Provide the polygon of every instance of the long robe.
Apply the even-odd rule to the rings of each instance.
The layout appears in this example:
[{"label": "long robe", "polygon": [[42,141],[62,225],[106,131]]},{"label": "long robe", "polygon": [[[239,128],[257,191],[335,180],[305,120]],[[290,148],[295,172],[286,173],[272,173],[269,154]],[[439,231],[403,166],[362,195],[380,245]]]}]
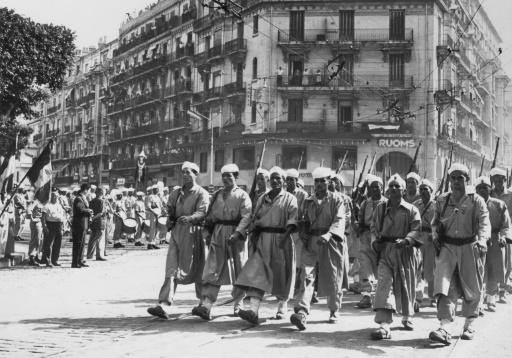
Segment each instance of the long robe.
[{"label": "long robe", "polygon": [[[484,276],[484,262],[475,243],[463,245],[444,244],[435,260],[434,287],[434,295],[448,295],[453,274],[457,268],[461,290],[464,298],[468,301],[479,300],[483,286]],[[436,232],[441,222],[445,225],[445,236],[455,239],[477,236],[483,246],[491,235],[491,228],[487,206],[481,197],[475,194],[469,195],[464,194],[457,205],[451,196],[443,217],[441,215],[449,192],[439,196],[436,202],[434,217],[432,223],[434,238],[438,236]]]},{"label": "long robe", "polygon": [[493,198],[489,198],[487,202],[487,207],[489,211],[489,217],[492,229],[491,238],[486,256],[486,273],[487,290],[489,293],[493,293],[498,290],[498,285],[504,285],[506,282],[506,264],[505,260],[506,256],[506,251],[505,247],[500,247],[498,240],[500,237],[505,238],[508,236],[510,225],[510,217],[505,203],[501,200]]},{"label": "long robe", "polygon": [[[346,224],[346,215],[343,197],[337,193],[328,192],[326,197],[322,201],[320,205],[318,205],[315,194],[309,197],[303,203],[302,211],[310,224],[309,231],[305,233],[310,235],[307,247],[303,247],[301,261],[301,269],[305,271],[306,275],[316,267],[318,268],[318,296],[324,297],[338,294],[342,292],[343,283],[346,282],[348,253],[345,236]],[[324,245],[318,245],[318,241],[323,237],[329,241]],[[310,234],[313,230],[324,230],[328,233],[321,235],[320,233]],[[303,287],[304,283],[301,283],[301,290]]]},{"label": "long robe", "polygon": [[379,203],[374,212],[371,228],[372,234],[376,237],[407,238],[412,244],[400,249],[396,248],[392,242],[381,243],[380,258],[378,269],[378,282],[373,306],[374,310],[381,309],[389,309],[396,311],[404,316],[412,316],[414,312],[414,306],[417,281],[417,273],[421,263],[421,254],[417,246],[422,246],[420,213],[416,207],[402,199],[394,213],[387,203]]},{"label": "long robe", "polygon": [[[210,242],[211,242],[205,264],[202,277],[203,283],[209,283],[220,286],[223,285],[234,284],[246,261],[247,249],[247,241],[240,241],[232,246],[228,245],[226,240],[235,232],[239,232],[245,240],[246,236],[246,229],[251,222],[252,204],[248,194],[242,188],[234,187],[225,198],[223,190],[217,195],[207,219],[227,221],[239,221],[237,226],[218,223],[215,225]],[[243,296],[243,291],[239,294],[234,291],[233,296]]]},{"label": "long robe", "polygon": [[[512,192],[505,188],[504,187],[504,191],[500,196],[492,189],[490,196],[498,199],[504,201],[507,207],[509,215],[510,217],[512,214]],[[505,249],[506,253],[506,259],[505,257],[506,267],[506,276],[509,277],[512,273],[512,244],[507,244]]]},{"label": "long robe", "polygon": [[418,209],[418,210],[422,216],[422,240],[423,244],[420,249],[423,257],[423,278],[428,282],[434,281],[435,257],[435,250],[432,239],[432,232],[431,223],[434,216],[435,208],[435,202],[432,200],[426,204],[421,199],[413,203]]},{"label": "long robe", "polygon": [[150,222],[150,231],[146,240],[151,243],[156,239],[158,234],[157,221],[162,212],[162,204],[160,199],[158,195],[153,194],[148,196],[148,199],[146,207],[147,211],[147,216]]},{"label": "long robe", "polygon": [[[262,232],[256,245],[256,250],[248,260],[236,282],[236,286],[246,290],[255,288],[271,294],[282,300],[292,298],[295,279],[295,256],[293,240],[289,237],[283,250],[279,248],[278,237],[282,234],[276,233]],[[285,229],[290,225],[298,227],[297,219],[298,213],[297,198],[292,194],[282,190],[272,201],[269,197],[269,193],[260,196],[256,205],[252,222],[253,226],[277,228]]]}]

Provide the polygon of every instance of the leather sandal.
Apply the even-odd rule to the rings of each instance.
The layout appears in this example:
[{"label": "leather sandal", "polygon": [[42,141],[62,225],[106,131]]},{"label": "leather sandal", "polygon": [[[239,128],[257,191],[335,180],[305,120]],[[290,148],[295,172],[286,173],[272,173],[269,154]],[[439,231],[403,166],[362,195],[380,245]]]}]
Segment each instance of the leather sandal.
[{"label": "leather sandal", "polygon": [[375,340],[391,339],[391,335],[390,331],[385,330],[384,328],[380,327],[380,328],[372,332],[371,333],[371,338]]}]

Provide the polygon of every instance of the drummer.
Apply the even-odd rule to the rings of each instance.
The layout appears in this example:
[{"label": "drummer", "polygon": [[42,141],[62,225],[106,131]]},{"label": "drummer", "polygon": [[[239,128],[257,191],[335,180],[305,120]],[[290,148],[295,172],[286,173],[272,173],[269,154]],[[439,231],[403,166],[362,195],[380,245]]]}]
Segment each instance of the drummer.
[{"label": "drummer", "polygon": [[125,246],[119,241],[127,235],[123,235],[123,222],[126,217],[126,213],[124,205],[122,199],[123,193],[117,190],[113,190],[112,194],[115,198],[112,204],[112,208],[114,212],[114,225],[115,225],[113,238],[114,244],[113,248],[124,248]]},{"label": "drummer", "polygon": [[[126,208],[126,213],[128,218],[135,218],[135,214],[133,208],[134,205],[136,200],[134,196],[133,197],[135,190],[134,188],[129,188],[127,192],[128,193],[126,198],[124,202],[125,210]],[[127,234],[127,242],[134,242],[134,234]]]},{"label": "drummer", "polygon": [[145,246],[141,241],[144,233],[142,229],[142,225],[146,218],[146,212],[144,200],[144,194],[141,190],[136,193],[137,198],[134,204],[133,209],[135,215],[135,219],[138,221],[137,231],[135,235],[135,246]]},{"label": "drummer", "polygon": [[158,233],[158,217],[160,217],[162,212],[162,205],[161,200],[159,196],[159,188],[157,184],[152,187],[152,194],[148,195],[146,207],[148,218],[150,221],[150,231],[147,238],[148,243],[147,248],[148,250],[155,249],[160,249],[155,243]]}]

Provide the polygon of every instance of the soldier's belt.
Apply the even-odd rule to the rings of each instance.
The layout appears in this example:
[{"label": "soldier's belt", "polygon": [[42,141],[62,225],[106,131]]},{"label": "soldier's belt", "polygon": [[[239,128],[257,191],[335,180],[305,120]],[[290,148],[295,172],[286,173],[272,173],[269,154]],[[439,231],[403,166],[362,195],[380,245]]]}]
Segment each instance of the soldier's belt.
[{"label": "soldier's belt", "polygon": [[219,220],[215,222],[215,225],[222,224],[220,225],[229,226],[238,226],[240,222],[240,220]]},{"label": "soldier's belt", "polygon": [[308,231],[308,235],[315,236],[321,236],[327,234],[329,231],[329,229],[313,229]]},{"label": "soldier's belt", "polygon": [[422,232],[432,233],[432,229],[429,227],[422,227]]},{"label": "soldier's belt", "polygon": [[500,233],[501,230],[498,228],[497,229],[493,229],[492,228],[491,233],[495,234],[496,233]]},{"label": "soldier's belt", "polygon": [[269,233],[285,233],[286,231],[287,230],[283,228],[271,227],[260,227],[259,226],[258,231],[264,233],[262,232]]},{"label": "soldier's belt", "polygon": [[380,237],[380,242],[384,242],[395,243],[397,240],[402,239],[404,238],[402,237]]},{"label": "soldier's belt", "polygon": [[477,241],[477,237],[475,236],[463,238],[453,238],[445,236],[440,240],[445,244],[450,244],[458,246],[460,246],[473,243]]}]

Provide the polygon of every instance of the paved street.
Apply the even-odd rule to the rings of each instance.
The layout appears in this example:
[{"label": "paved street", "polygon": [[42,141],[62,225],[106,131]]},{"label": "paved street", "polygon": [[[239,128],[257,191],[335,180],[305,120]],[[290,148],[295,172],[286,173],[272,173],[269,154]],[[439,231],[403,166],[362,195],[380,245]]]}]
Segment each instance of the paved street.
[{"label": "paved street", "polygon": [[[63,250],[63,268],[32,268],[24,265],[0,271],[1,290],[0,295],[0,357],[158,357],[190,357],[202,355],[225,357],[273,357],[285,354],[295,357],[367,357],[372,356],[413,357],[481,357],[490,353],[497,357],[512,357],[509,347],[512,311],[510,304],[498,306],[498,313],[489,313],[477,323],[478,335],[474,341],[458,341],[456,336],[451,347],[441,347],[431,344],[427,338],[429,331],[437,327],[434,308],[424,308],[414,320],[416,331],[401,331],[399,317],[393,325],[393,341],[376,342],[369,339],[370,331],[376,328],[372,312],[356,310],[355,304],[361,297],[346,293],[340,323],[334,325],[327,323],[328,313],[324,299],[314,306],[307,330],[299,333],[288,321],[276,321],[270,318],[275,314],[276,300],[269,297],[260,311],[260,325],[254,327],[232,316],[232,305],[216,308],[213,313],[215,319],[210,323],[188,315],[196,302],[193,286],[180,287],[171,321],[164,321],[147,315],[146,309],[154,303],[162,280],[166,250],[148,251],[131,247],[120,250],[110,250],[109,262],[88,261],[90,268],[70,269],[71,243],[66,243]],[[229,298],[229,289],[224,289],[219,301]],[[457,332],[461,331],[463,321],[460,317],[457,323]],[[25,243],[16,243],[19,252]]]}]

